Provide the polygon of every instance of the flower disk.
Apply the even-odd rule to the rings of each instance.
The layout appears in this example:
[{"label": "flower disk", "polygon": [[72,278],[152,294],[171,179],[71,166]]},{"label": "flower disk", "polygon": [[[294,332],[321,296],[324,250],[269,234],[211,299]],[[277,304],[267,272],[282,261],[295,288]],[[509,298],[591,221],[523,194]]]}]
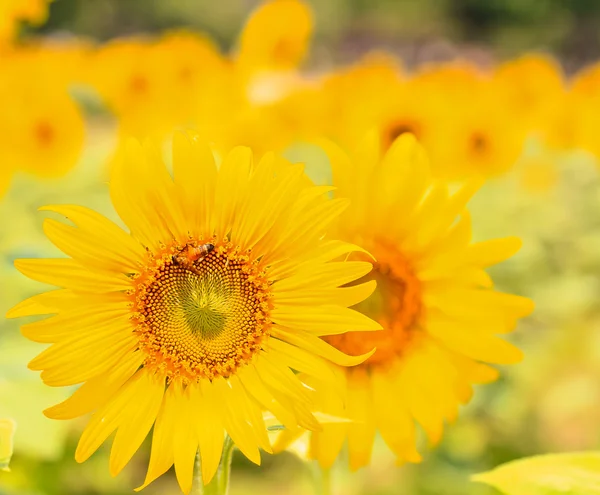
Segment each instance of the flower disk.
[{"label": "flower disk", "polygon": [[249,362],[260,349],[262,341],[269,335],[269,286],[264,275],[260,273],[255,263],[249,263],[248,256],[240,256],[228,251],[227,246],[220,246],[201,259],[193,262],[188,266],[177,263],[175,254],[156,260],[157,266],[141,276],[137,281],[134,297],[136,329],[140,342],[140,347],[147,355],[143,366],[147,368],[156,368],[170,377],[183,377],[188,380],[203,378],[228,377],[240,366]]},{"label": "flower disk", "polygon": [[374,281],[343,287],[364,277],[373,267],[368,261],[340,261],[361,248],[325,237],[333,220],[348,207],[348,200],[328,198],[329,188],[312,185],[300,165],[293,165],[270,152],[254,165],[249,148],[234,148],[217,167],[211,148],[181,133],[173,142],[173,176],[167,171],[157,149],[149,143],[143,147],[132,141],[111,171],[110,192],[116,211],[130,230],[129,234],[92,210],[67,204],[44,208],[67,217],[76,227],[47,218],[43,229],[52,242],[71,258],[17,260],[14,265],[28,277],[62,288],[35,296],[14,307],[7,316],[47,315],[51,317],[22,326],[22,333],[31,340],[52,344],[29,364],[49,386],[81,385],[69,399],[44,411],[49,418],[68,419],[93,413],[74,454],[79,463],[88,459],[115,430],[109,469],[114,476],[123,469],[152,429],[153,441],[145,487],[173,466],[183,493],[191,491],[195,453],[200,452],[202,481],[211,481],[220,462],[225,433],[252,462],[260,463],[260,450],[272,451],[262,413],[268,411],[287,428],[320,429],[315,415],[315,391],[300,380],[300,373],[319,382],[333,383],[339,379],[335,367],[357,365],[372,355],[372,348],[357,356],[348,356],[323,341],[320,336],[346,332],[379,330],[382,326],[350,307],[366,299],[375,289]]}]

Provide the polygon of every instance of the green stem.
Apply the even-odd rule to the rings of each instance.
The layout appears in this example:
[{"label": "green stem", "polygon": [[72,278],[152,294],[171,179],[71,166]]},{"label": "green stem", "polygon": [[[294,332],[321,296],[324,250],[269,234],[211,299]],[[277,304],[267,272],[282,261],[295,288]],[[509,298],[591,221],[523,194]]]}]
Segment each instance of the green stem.
[{"label": "green stem", "polygon": [[332,485],[331,472],[331,468],[321,468],[321,495],[332,495]]},{"label": "green stem", "polygon": [[224,443],[223,450],[219,466],[215,475],[209,483],[204,485],[202,478],[201,467],[201,462],[199,452],[196,455],[193,486],[190,495],[227,495],[228,493],[234,445],[229,436],[226,436]]}]

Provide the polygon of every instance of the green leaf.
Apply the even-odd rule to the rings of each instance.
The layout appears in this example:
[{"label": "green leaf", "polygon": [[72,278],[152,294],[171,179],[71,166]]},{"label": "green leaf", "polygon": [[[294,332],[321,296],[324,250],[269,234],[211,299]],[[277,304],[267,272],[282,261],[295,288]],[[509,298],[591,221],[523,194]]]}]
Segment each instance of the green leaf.
[{"label": "green leaf", "polygon": [[507,463],[489,471],[472,476],[472,480],[490,485],[508,495],[600,495],[600,452],[581,452],[577,453],[554,454],[535,456]]},{"label": "green leaf", "polygon": [[13,420],[2,418],[0,421],[0,470],[5,471],[9,471],[9,463],[13,453],[13,441],[16,424]]}]

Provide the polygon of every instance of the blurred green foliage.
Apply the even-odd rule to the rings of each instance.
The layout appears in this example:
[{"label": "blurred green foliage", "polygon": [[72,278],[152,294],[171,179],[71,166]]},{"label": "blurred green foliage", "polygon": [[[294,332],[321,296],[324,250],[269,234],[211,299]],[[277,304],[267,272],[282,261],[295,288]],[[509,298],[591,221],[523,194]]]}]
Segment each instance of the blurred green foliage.
[{"label": "blurred green foliage", "polygon": [[[458,55],[482,58],[482,52],[505,58],[527,51],[550,51],[562,59],[569,70],[574,70],[595,59],[600,50],[600,3],[595,0],[334,0],[321,1],[311,0],[317,21],[314,57],[317,62],[347,60],[370,49],[383,47],[394,50],[411,64],[427,59],[449,59]],[[57,0],[51,6],[49,23],[38,30],[44,33],[70,32],[100,40],[137,33],[150,33],[178,27],[186,27],[207,32],[223,47],[231,47],[247,14],[260,2],[256,0],[225,0],[217,2],[205,0]]]}]

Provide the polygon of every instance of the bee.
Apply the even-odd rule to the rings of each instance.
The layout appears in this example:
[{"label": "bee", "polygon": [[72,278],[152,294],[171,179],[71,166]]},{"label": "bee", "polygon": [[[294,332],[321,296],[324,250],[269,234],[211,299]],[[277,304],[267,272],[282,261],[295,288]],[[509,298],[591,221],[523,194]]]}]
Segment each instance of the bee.
[{"label": "bee", "polygon": [[176,255],[172,255],[172,260],[173,264],[181,266],[186,269],[200,275],[195,266],[195,262],[201,261],[216,247],[210,243],[209,243],[198,246],[186,245],[183,251]]}]

